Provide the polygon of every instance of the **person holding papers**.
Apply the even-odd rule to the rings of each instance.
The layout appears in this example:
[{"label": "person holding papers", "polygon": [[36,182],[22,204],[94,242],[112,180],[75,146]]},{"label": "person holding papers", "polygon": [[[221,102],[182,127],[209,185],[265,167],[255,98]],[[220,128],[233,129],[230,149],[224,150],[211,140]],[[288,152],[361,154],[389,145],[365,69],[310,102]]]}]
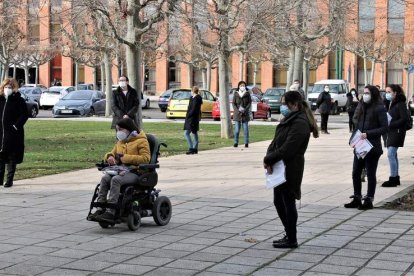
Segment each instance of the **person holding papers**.
[{"label": "person holding papers", "polygon": [[[363,152],[358,152],[357,148],[355,148],[352,174],[354,193],[351,197],[352,201],[344,205],[345,208],[356,208],[363,210],[372,209],[376,186],[376,172],[379,159],[383,152],[381,142],[381,136],[387,132],[388,128],[387,114],[381,98],[380,93],[377,87],[368,85],[364,88],[363,99],[357,107],[353,118],[356,130],[360,132],[360,139],[363,140],[367,139],[368,141],[364,145],[370,145],[369,151]],[[368,189],[367,194],[363,199],[361,191],[362,189],[361,172],[365,165],[368,181]],[[362,204],[362,198],[364,201]]]},{"label": "person holding papers", "polygon": [[304,155],[306,151],[310,137],[312,131],[315,138],[319,136],[318,129],[316,122],[311,111],[299,92],[295,91],[290,91],[285,93],[281,100],[282,105],[280,109],[284,118],[277,127],[274,139],[269,146],[264,161],[264,167],[268,174],[279,173],[273,170],[275,164],[280,164],[279,161],[283,161],[285,168],[285,177],[286,181],[274,188],[274,204],[280,219],[285,229],[286,235],[282,239],[273,241],[273,247],[278,248],[294,248],[298,247],[296,226],[298,217],[295,200],[300,200],[301,196],[301,186],[304,169]]},{"label": "person holding papers", "polygon": [[399,164],[397,155],[397,151],[399,147],[403,147],[406,134],[406,125],[408,120],[408,116],[406,102],[406,98],[403,90],[400,86],[395,84],[391,84],[386,87],[386,92],[385,96],[390,102],[389,110],[388,112],[390,120],[388,133],[386,134],[385,143],[388,153],[388,158],[390,166],[390,176],[388,181],[385,181],[382,185],[382,187],[395,187],[400,184],[400,179],[398,170]]}]

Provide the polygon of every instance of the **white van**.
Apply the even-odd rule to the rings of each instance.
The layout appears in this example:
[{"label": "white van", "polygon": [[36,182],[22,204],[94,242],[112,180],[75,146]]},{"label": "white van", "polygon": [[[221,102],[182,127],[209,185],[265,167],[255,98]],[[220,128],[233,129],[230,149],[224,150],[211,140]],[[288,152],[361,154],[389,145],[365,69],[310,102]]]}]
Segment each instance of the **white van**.
[{"label": "white van", "polygon": [[315,83],[313,87],[312,92],[308,94],[308,101],[313,111],[317,109],[317,100],[320,93],[324,91],[324,86],[329,84],[331,97],[334,99],[334,104],[332,108],[331,114],[338,114],[341,110],[346,111],[346,105],[347,99],[346,95],[349,91],[349,84],[347,81],[338,79],[330,79],[326,80],[322,80]]}]

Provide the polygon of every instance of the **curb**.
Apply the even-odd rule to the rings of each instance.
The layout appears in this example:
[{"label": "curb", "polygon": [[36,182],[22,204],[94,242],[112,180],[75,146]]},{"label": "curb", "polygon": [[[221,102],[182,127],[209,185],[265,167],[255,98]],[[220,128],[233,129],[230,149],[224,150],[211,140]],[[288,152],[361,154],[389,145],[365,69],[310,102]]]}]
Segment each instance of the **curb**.
[{"label": "curb", "polygon": [[414,183],[406,188],[388,198],[381,201],[376,204],[375,203],[375,207],[382,207],[386,204],[391,202],[402,197],[407,194],[411,191],[414,190]]}]

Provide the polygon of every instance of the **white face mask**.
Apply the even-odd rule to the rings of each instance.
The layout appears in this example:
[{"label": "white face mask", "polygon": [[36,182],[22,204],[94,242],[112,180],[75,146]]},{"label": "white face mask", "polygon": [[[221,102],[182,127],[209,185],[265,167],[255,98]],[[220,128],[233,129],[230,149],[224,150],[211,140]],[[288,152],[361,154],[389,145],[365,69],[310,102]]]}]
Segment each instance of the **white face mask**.
[{"label": "white face mask", "polygon": [[123,88],[127,87],[127,85],[126,81],[119,81],[119,85],[122,89]]},{"label": "white face mask", "polygon": [[10,88],[4,88],[4,94],[6,98],[12,94],[13,92],[14,91]]},{"label": "white face mask", "polygon": [[325,92],[329,92],[329,87],[325,87],[324,90]]},{"label": "white face mask", "polygon": [[246,90],[245,86],[240,86],[240,88],[239,88],[241,92],[245,92]]},{"label": "white face mask", "polygon": [[122,131],[117,131],[116,135],[118,140],[121,141],[125,141],[128,137],[129,135]]},{"label": "white face mask", "polygon": [[351,92],[352,96],[355,96],[355,92],[351,91],[353,92]]},{"label": "white face mask", "polygon": [[364,94],[363,97],[363,101],[366,103],[370,103],[371,99],[371,95],[369,94]]}]

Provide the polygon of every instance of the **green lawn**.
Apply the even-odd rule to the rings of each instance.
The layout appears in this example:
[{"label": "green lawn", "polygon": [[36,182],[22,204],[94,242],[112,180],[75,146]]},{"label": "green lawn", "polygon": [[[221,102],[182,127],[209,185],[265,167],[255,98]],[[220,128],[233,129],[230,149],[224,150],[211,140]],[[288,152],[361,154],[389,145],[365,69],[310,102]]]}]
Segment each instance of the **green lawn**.
[{"label": "green lawn", "polygon": [[[100,161],[105,153],[111,150],[115,141],[115,131],[111,130],[109,122],[82,122],[58,120],[42,121],[29,120],[25,127],[25,155],[24,162],[18,166],[15,179],[22,179],[74,170],[94,167],[94,164]],[[184,153],[187,149],[187,145],[183,136],[183,124],[171,123],[144,123],[144,132],[155,134],[160,140],[168,145],[168,148],[162,148],[161,155],[166,156],[180,154]],[[232,145],[234,141],[220,138],[220,125],[206,124],[201,124],[199,135],[200,142],[199,151],[229,146]],[[254,142],[272,139],[274,134],[275,126],[271,125],[262,126],[250,125],[250,142]]]}]

